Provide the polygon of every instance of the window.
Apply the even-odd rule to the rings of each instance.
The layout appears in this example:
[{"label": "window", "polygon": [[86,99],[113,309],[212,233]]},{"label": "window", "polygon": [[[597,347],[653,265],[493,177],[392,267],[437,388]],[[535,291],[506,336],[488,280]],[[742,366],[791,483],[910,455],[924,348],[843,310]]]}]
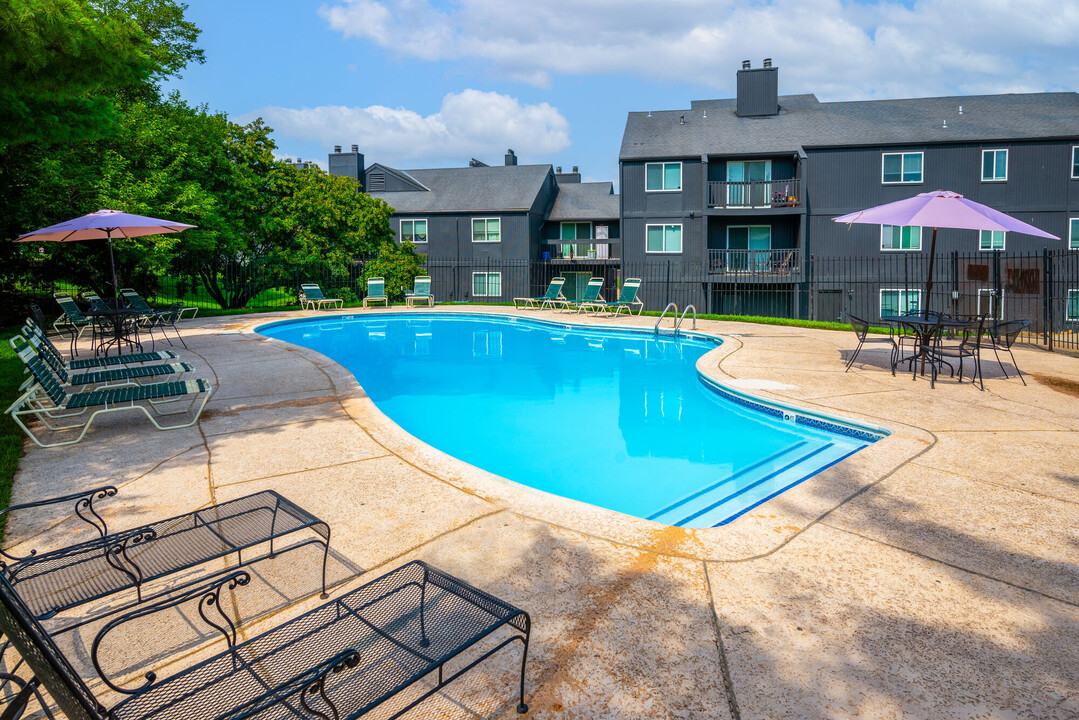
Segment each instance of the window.
[{"label": "window", "polygon": [[1066,317],[1066,321],[1071,322],[1079,322],[1079,289],[1069,289],[1067,297]]},{"label": "window", "polygon": [[919,313],[921,290],[883,289],[880,292],[880,313],[881,317]]},{"label": "window", "polygon": [[495,273],[474,272],[472,275],[473,290],[472,295],[475,297],[498,297],[502,295],[501,286],[501,272]]},{"label": "window", "polygon": [[1079,250],[1079,218],[1071,218],[1069,221],[1069,249],[1074,250]]},{"label": "window", "polygon": [[402,242],[407,241],[414,243],[427,243],[427,220],[406,220],[402,219],[400,234]]},{"label": "window", "polygon": [[768,269],[772,255],[769,251],[771,247],[771,228],[768,224],[759,226],[728,226],[727,231],[727,250],[739,252],[727,252],[727,269],[732,272],[747,272],[751,271],[764,272]]},{"label": "window", "polygon": [[881,250],[886,251],[921,251],[921,244],[922,228],[917,226],[898,226],[882,225],[881,230]]},{"label": "window", "polygon": [[[560,239],[564,241],[587,240],[592,240],[592,222],[562,222],[560,229]],[[576,243],[568,242],[561,245],[562,257],[587,257],[588,253],[595,251],[595,245],[588,242],[580,242]]]},{"label": "window", "polygon": [[980,230],[979,250],[983,251],[1002,250],[1005,248],[1005,231],[996,231]]},{"label": "window", "polygon": [[982,155],[982,181],[1005,181],[1007,178],[1007,166],[1008,150],[1004,149],[998,150],[983,150]]},{"label": "window", "polygon": [[923,169],[923,152],[911,152],[909,153],[882,153],[882,183],[922,183]]},{"label": "window", "polygon": [[731,161],[727,163],[728,196],[727,201],[728,206],[735,207],[762,207],[769,206],[771,202],[771,185],[767,182],[771,180],[771,160],[762,161]]},{"label": "window", "polygon": [[1079,146],[1074,146],[1072,149],[1072,163],[1071,178],[1079,178]]},{"label": "window", "polygon": [[472,221],[474,243],[485,242],[500,242],[500,218],[477,218]]},{"label": "window", "polygon": [[680,253],[682,249],[682,225],[646,225],[646,253]]},{"label": "window", "polygon": [[646,191],[680,191],[682,187],[682,165],[679,161],[671,163],[646,163]]}]

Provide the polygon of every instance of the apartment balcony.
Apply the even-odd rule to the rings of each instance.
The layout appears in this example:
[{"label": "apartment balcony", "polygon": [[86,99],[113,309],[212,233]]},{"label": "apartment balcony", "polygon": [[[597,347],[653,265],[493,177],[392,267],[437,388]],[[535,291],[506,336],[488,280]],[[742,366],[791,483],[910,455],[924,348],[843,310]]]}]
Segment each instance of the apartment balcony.
[{"label": "apartment balcony", "polygon": [[584,239],[572,241],[546,241],[543,247],[542,258],[544,262],[561,265],[616,264],[620,261],[620,241]]},{"label": "apartment balcony", "polygon": [[801,281],[803,272],[801,251],[796,249],[740,250],[708,249],[707,272],[710,280],[744,283],[785,283]]},{"label": "apartment balcony", "polygon": [[802,184],[801,179],[786,179],[765,181],[725,181],[708,183],[708,209],[743,212],[760,211],[779,212],[783,213],[800,212],[803,207]]}]

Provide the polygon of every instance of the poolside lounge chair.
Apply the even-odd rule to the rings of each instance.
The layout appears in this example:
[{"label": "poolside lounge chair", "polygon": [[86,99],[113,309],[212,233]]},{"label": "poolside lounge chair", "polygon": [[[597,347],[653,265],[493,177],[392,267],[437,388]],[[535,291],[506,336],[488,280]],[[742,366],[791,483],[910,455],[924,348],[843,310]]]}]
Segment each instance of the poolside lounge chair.
[{"label": "poolside lounge chair", "polygon": [[82,314],[81,310],[70,295],[64,292],[58,292],[53,294],[63,313],[53,322],[53,328],[62,335],[66,332],[71,332],[71,350],[73,355],[77,355],[77,342],[81,337],[83,333],[93,328],[93,322]]},{"label": "poolside lounge chair", "polygon": [[65,361],[62,355],[52,342],[47,337],[43,326],[28,317],[22,332],[26,338],[39,352],[47,351],[69,371],[111,367],[118,367],[151,363],[156,363],[166,360],[176,359],[177,355],[170,351],[163,351],[115,355]]},{"label": "poolside lounge chair", "polygon": [[[136,409],[144,413],[158,430],[167,430],[189,427],[197,423],[214,390],[206,380],[201,379],[140,385],[111,386],[83,392],[69,393],[43,358],[33,353],[31,357],[20,354],[22,360],[36,381],[5,411],[34,442],[42,447],[53,447],[78,443],[82,440],[93,421],[100,414]],[[50,431],[82,430],[75,439],[45,444],[28,426],[23,418],[28,416],[39,420]],[[189,412],[195,406],[201,394],[202,400],[190,420],[174,425],[161,425],[150,412],[160,415],[170,415]],[[167,401],[178,401],[189,397],[191,401],[179,410],[163,411],[157,407]],[[12,347],[18,350],[16,337],[11,339]]]},{"label": "poolside lounge chair", "polygon": [[331,305],[337,308],[343,308],[344,303],[343,299],[337,298],[329,298],[324,295],[319,285],[314,283],[305,283],[300,286],[299,301],[302,309],[322,309],[323,305]]},{"label": "poolside lounge chair", "polygon": [[519,297],[513,299],[515,309],[521,309],[521,307],[529,307],[535,309],[541,309],[546,306],[550,306],[553,310],[556,305],[564,305],[568,302],[562,292],[563,287],[565,283],[565,278],[561,276],[557,276],[552,278],[544,295],[536,297]]},{"label": "poolside lounge chair", "polygon": [[578,313],[587,307],[593,306],[604,301],[600,293],[603,285],[603,279],[599,277],[592,277],[589,281],[581,298],[575,301],[568,301],[563,307],[566,309],[576,309]]},{"label": "poolside lounge chair", "polygon": [[615,316],[624,309],[632,316],[634,307],[638,307],[638,316],[643,312],[644,303],[636,298],[642,281],[638,278],[627,278],[623,284],[618,299],[607,302],[598,301],[583,304],[601,313],[607,310],[611,310]]},{"label": "poolside lounge chair", "polygon": [[[131,288],[124,288],[120,290],[120,294],[130,307],[143,313],[150,318],[164,312],[171,312],[172,306],[166,309],[156,308],[149,305],[141,296],[138,292]],[[185,312],[192,311],[191,318],[196,317],[199,308],[192,306],[184,306],[179,302],[181,309],[177,319],[182,319]]]},{"label": "poolside lounge chair", "polygon": [[406,293],[406,307],[414,307],[417,302],[422,302],[429,307],[433,307],[434,301],[431,292],[431,280],[430,276],[417,276],[414,281],[414,290],[410,293]]},{"label": "poolside lounge chair", "polygon": [[385,293],[385,282],[383,277],[373,277],[368,279],[367,284],[367,294],[363,301],[363,307],[367,308],[370,302],[381,302],[388,307],[388,298]]},{"label": "poolside lounge chair", "polygon": [[[47,506],[69,505],[78,517],[92,527],[99,537],[45,552],[34,549],[17,556],[9,550],[0,550],[5,559],[1,574],[18,593],[36,619],[50,621],[50,635],[60,634],[163,595],[146,592],[153,581],[200,567],[206,563],[235,554],[232,571],[241,566],[313,544],[322,545],[322,592],[326,597],[326,563],[331,532],[328,524],[271,489],[212,505],[196,511],[113,532],[97,509],[99,502],[119,494],[114,486],[104,486],[0,509],[0,516]],[[81,617],[62,620],[56,616],[70,609],[133,589],[136,595],[110,601],[107,612],[96,611]],[[223,573],[219,564],[205,568],[196,581]],[[292,541],[296,535],[306,535],[310,530],[315,536]],[[269,543],[260,555],[255,547]],[[192,581],[189,577],[180,584],[189,585]]]}]

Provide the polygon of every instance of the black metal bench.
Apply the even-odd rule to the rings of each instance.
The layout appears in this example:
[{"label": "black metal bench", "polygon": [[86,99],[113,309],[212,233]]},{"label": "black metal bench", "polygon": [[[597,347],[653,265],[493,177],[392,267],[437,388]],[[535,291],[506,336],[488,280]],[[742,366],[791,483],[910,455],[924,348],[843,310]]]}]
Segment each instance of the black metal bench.
[{"label": "black metal bench", "polygon": [[[116,495],[116,487],[108,486],[88,491],[9,507],[0,513],[73,502],[77,515],[98,530],[99,538],[44,553],[33,551],[21,558],[0,549],[0,573],[19,594],[34,617],[41,620],[54,618],[58,613],[125,590],[135,589],[135,601],[115,607],[115,613],[163,594],[143,595],[146,583],[235,553],[240,566],[311,544],[323,545],[322,596],[326,597],[326,565],[330,536],[329,525],[273,491],[265,491],[208,507],[201,510],[112,534],[94,506],[96,501]],[[281,538],[310,528],[315,537],[280,548]],[[92,617],[53,629],[52,633],[68,631],[98,618]],[[268,543],[268,551],[243,557],[245,551]]]},{"label": "black metal bench", "polygon": [[[311,718],[353,720],[425,677],[437,672],[437,682],[391,716],[397,718],[497,652],[518,641],[522,643],[519,713],[527,712],[524,696],[525,667],[530,633],[530,616],[515,607],[419,561],[414,561],[250,640],[237,644],[234,623],[222,609],[221,590],[237,591],[251,580],[246,571],[238,571],[178,596],[143,606],[102,626],[90,652],[96,672],[107,686],[128,696],[108,708],[94,694],[5,579],[0,576],[0,631],[7,637],[34,674],[28,686],[40,682],[69,720],[170,720],[266,718]],[[228,649],[159,682],[154,672],[145,673],[142,687],[127,689],[102,672],[98,657],[102,640],[119,625],[184,602],[197,602],[202,619],[223,633]],[[444,664],[504,627],[510,635],[448,677],[443,676]],[[17,717],[31,697],[26,691],[8,707],[12,717]]]}]

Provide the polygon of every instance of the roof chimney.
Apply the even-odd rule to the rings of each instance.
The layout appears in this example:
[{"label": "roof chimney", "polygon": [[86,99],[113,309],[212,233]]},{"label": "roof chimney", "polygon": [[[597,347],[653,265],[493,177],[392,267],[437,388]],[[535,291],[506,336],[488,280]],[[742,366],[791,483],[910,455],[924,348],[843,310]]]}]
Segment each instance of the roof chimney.
[{"label": "roof chimney", "polygon": [[562,173],[562,168],[561,166],[557,166],[556,169],[556,173],[558,174]]},{"label": "roof chimney", "polygon": [[351,150],[354,154],[359,152],[359,148],[358,144],[352,144],[351,146]]},{"label": "roof chimney", "polygon": [[574,173],[578,173],[579,171],[579,166],[573,166],[572,168],[572,172]]},{"label": "roof chimney", "polygon": [[337,145],[334,146],[334,153],[340,153],[343,146]]},{"label": "roof chimney", "polygon": [[779,113],[778,96],[778,68],[772,66],[771,59],[767,57],[764,68],[750,69],[748,61],[743,61],[743,68],[737,72],[737,93],[736,114],[741,117],[754,117],[775,115]]},{"label": "roof chimney", "polygon": [[515,154],[513,149],[508,149],[505,158],[505,166],[517,166],[517,158]]}]

